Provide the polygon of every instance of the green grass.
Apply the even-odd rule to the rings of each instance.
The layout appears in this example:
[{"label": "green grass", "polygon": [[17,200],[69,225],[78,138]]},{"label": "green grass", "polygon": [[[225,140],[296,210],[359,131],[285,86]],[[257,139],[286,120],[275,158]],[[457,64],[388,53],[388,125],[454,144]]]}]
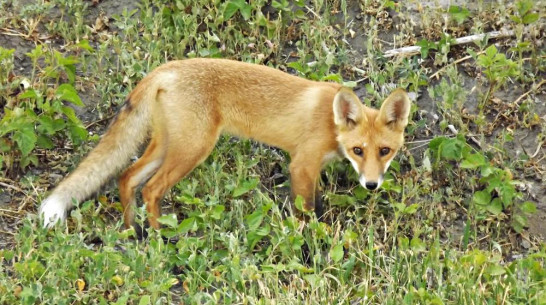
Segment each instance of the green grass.
[{"label": "green grass", "polygon": [[[0,48],[0,170],[1,196],[9,196],[11,203],[0,207],[1,234],[0,265],[0,304],[452,304],[546,304],[546,246],[543,239],[530,233],[528,218],[542,203],[525,187],[544,184],[544,152],[536,149],[545,143],[544,103],[534,102],[544,95],[545,53],[538,28],[543,27],[544,8],[530,1],[479,2],[465,7],[419,7],[416,1],[400,2],[372,0],[348,1],[164,1],[160,3],[145,0],[124,10],[102,0],[96,8],[91,2],[55,0],[39,4],[25,4],[9,0],[0,0],[0,41],[13,41],[21,49]],[[283,152],[251,141],[223,137],[207,161],[174,187],[164,200],[163,228],[141,241],[135,240],[133,230],[123,230],[116,187],[111,186],[72,211],[67,224],[49,231],[40,228],[35,209],[48,191],[88,152],[135,84],[152,69],[169,60],[193,57],[221,57],[269,65],[309,79],[341,82],[354,87],[364,103],[377,107],[394,85],[419,93],[407,131],[407,144],[392,165],[381,191],[364,191],[348,162],[336,162],[327,166],[321,179],[326,210],[325,222],[318,222],[312,214],[308,223],[288,215],[289,159]],[[514,37],[459,46],[452,45],[453,38],[496,30],[500,25],[514,27]],[[382,55],[387,49],[416,44],[424,46],[420,54],[387,58]],[[84,102],[86,112],[72,110]],[[411,20],[419,13],[422,27]],[[142,208],[138,219],[146,219]]]}]

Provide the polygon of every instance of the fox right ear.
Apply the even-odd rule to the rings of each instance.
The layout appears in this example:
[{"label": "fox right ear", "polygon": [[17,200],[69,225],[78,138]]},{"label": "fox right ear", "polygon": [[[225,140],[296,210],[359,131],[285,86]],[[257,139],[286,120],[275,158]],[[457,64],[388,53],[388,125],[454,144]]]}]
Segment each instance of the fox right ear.
[{"label": "fox right ear", "polygon": [[379,117],[383,123],[388,125],[397,130],[403,130],[407,126],[411,105],[410,99],[407,93],[402,89],[396,89],[391,93],[383,103],[380,109],[379,113]]},{"label": "fox right ear", "polygon": [[353,91],[347,88],[343,87],[337,93],[334,98],[333,107],[334,117],[334,121],[337,126],[341,128],[347,128],[351,129],[364,119],[362,105],[360,101]]}]

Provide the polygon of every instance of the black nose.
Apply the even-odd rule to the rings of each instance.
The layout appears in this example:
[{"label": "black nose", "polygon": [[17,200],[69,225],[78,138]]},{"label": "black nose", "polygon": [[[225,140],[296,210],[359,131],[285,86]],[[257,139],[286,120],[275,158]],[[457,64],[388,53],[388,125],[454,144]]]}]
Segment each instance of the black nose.
[{"label": "black nose", "polygon": [[377,188],[378,184],[377,182],[366,182],[366,184],[365,185],[368,190],[375,190]]}]

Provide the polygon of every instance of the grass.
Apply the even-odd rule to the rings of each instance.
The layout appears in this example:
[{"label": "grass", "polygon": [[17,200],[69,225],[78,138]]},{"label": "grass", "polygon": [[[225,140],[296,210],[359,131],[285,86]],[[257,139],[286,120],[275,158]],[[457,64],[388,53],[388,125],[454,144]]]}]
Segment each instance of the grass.
[{"label": "grass", "polygon": [[[546,304],[546,246],[528,217],[544,208],[544,197],[531,186],[543,186],[545,121],[544,94],[545,53],[541,44],[544,9],[531,1],[476,2],[464,7],[423,7],[419,3],[370,0],[352,1],[188,1],[124,3],[119,7],[108,1],[55,0],[37,4],[0,0],[0,42],[7,42],[0,50],[0,104],[3,108],[0,123],[0,204],[0,216],[4,224],[0,237],[0,304],[49,304],[445,304]],[[291,215],[285,216],[289,183],[288,156],[281,151],[249,141],[223,137],[207,161],[175,186],[164,200],[163,229],[138,242],[132,230],[123,230],[116,187],[111,186],[72,211],[67,225],[48,231],[40,228],[35,212],[41,198],[89,151],[135,84],[154,68],[169,60],[190,57],[222,57],[269,65],[309,79],[341,82],[353,87],[364,103],[376,107],[395,85],[418,94],[407,131],[407,145],[393,163],[381,192],[364,191],[347,162],[329,164],[322,175],[323,197],[327,208],[325,222],[318,222],[312,214],[306,223]],[[496,30],[502,27],[513,27],[515,36],[493,41],[485,39],[468,45],[452,45],[453,38]],[[385,50],[417,44],[422,46],[420,54],[384,58]],[[140,222],[146,217],[140,208]]]}]

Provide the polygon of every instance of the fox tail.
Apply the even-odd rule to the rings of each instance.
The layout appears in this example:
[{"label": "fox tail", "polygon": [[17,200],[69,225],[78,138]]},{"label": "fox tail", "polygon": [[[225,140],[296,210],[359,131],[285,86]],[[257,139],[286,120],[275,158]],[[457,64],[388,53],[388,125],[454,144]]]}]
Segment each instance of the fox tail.
[{"label": "fox tail", "polygon": [[133,91],[107,131],[98,144],[70,175],[66,177],[40,205],[39,214],[44,219],[44,227],[51,227],[56,223],[65,220],[67,212],[72,206],[74,202],[81,202],[99,190],[112,176],[116,174],[128,164],[131,157],[137,153],[140,147],[147,138],[151,128],[152,106],[158,91],[158,84],[149,84],[145,87],[139,86]]}]

